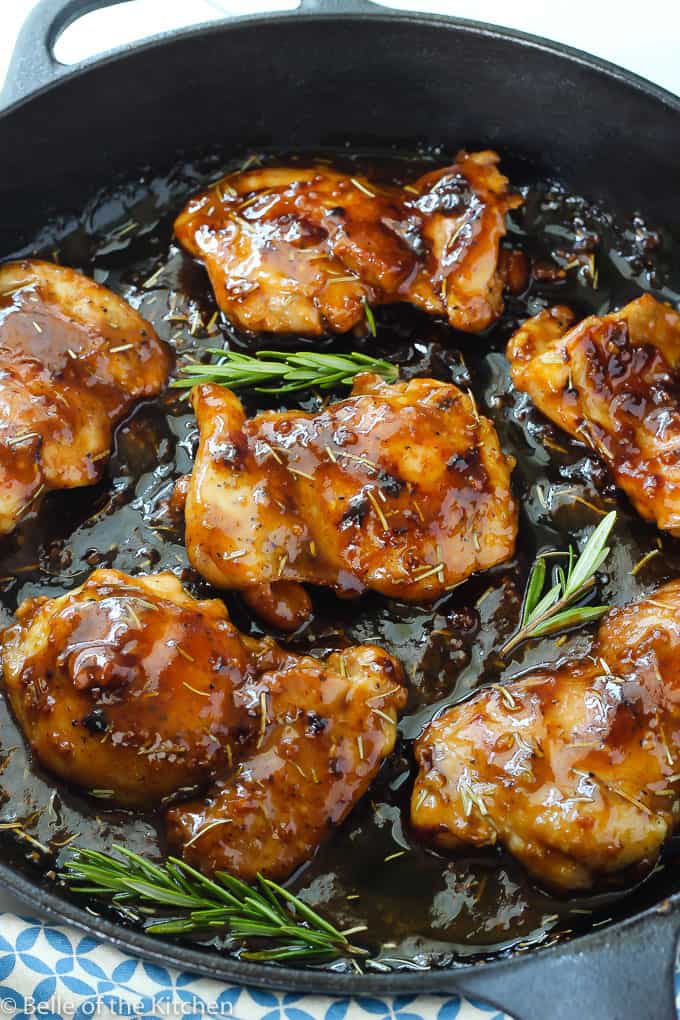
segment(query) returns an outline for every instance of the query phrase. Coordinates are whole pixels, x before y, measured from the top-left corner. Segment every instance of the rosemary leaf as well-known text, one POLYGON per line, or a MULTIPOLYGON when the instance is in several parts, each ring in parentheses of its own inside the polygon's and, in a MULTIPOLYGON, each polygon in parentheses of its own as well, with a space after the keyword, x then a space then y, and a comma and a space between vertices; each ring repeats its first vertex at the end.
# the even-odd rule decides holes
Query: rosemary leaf
POLYGON ((194 931, 196 926, 192 918, 185 919, 168 920, 151 923, 145 926, 145 932, 149 934, 168 935, 180 936, 184 934, 190 934, 194 931))
POLYGON ((616 512, 612 511, 604 517, 592 533, 577 559, 571 546, 568 553, 546 553, 538 557, 531 569, 524 598, 519 630, 500 648, 500 657, 505 656, 524 641, 550 634, 587 623, 602 616, 609 607, 574 605, 588 595, 595 586, 597 572, 607 559, 610 549, 607 542, 616 520, 616 512), (564 555, 568 557, 566 569, 559 565, 554 568, 551 587, 542 595, 546 577, 545 557, 550 555, 564 555))
POLYGON ((257 886, 251 886, 222 870, 210 879, 178 858, 170 857, 164 865, 156 865, 139 855, 120 846, 113 846, 117 856, 83 848, 73 849, 61 877, 74 890, 105 898, 116 908, 131 903, 139 920, 146 916, 145 931, 151 934, 181 936, 218 928, 244 945, 244 958, 265 960, 306 959, 314 961, 366 955, 368 950, 351 944, 345 935, 286 889, 259 875, 257 886), (265 948, 251 946, 251 940, 266 943, 265 948))
POLYGON ((337 930, 310 907, 287 890, 268 879, 261 877, 260 882, 266 889, 279 896, 287 900, 295 907, 296 912, 306 920, 316 927, 321 928, 333 936, 337 930))
POLYGON ((526 624, 530 616, 536 605, 544 586, 546 571, 545 559, 539 556, 534 563, 530 574, 525 596, 522 617, 522 627, 526 624))
MULTIPOLYGON (((156 881, 167 886, 169 889, 173 884, 172 879, 161 868, 134 852, 117 844, 113 844, 113 849, 124 858, 136 865, 145 876, 152 881, 156 881)), ((122 862, 119 869, 124 878, 129 874, 127 866, 122 862)), ((107 855, 101 852, 100 857, 105 863, 107 860, 107 855)))
MULTIPOLYGON (((277 949, 273 949, 257 951, 247 951, 240 954, 245 960, 261 962, 278 961, 303 957, 304 958, 309 956, 308 950, 302 947, 290 946, 285 946, 277 949)), ((317 959, 321 959, 325 956, 334 955, 330 950, 325 954, 317 953, 317 959)))
POLYGON ((258 884, 262 892, 274 908, 274 909, 278 911, 283 918, 287 915, 285 909, 281 904, 274 892, 274 888, 278 891, 279 887, 274 883, 271 883, 272 888, 270 888, 270 882, 262 876, 258 876, 258 884))
POLYGON ((233 894, 240 902, 244 902, 247 897, 251 894, 252 890, 251 886, 239 879, 224 871, 220 871, 215 874, 216 880, 230 890, 233 894))
POLYGON ((154 886, 146 882, 129 878, 125 882, 126 888, 129 892, 134 893, 141 899, 152 900, 158 905, 190 908, 196 904, 196 898, 180 891, 169 890, 159 885, 154 886))
POLYGON ((528 624, 542 616, 547 611, 557 602, 560 596, 561 588, 558 582, 538 601, 529 616, 526 622, 528 624))
MULTIPOLYGON (((168 864, 174 869, 185 872, 189 879, 193 879, 195 882, 204 887, 207 892, 228 905, 239 907, 241 904, 238 896, 230 893, 228 889, 226 890, 218 883, 209 879, 196 869, 184 862, 174 857, 169 857, 168 864)), ((249 892, 250 888, 244 883, 239 883, 245 892, 249 892)))
POLYGON ((377 335, 377 330, 375 318, 373 311, 366 298, 363 299, 366 322, 370 333, 374 339, 377 335))
POLYGON ((593 575, 606 559, 610 550, 606 547, 606 543, 616 520, 616 511, 612 511, 605 516, 592 533, 581 554, 569 573, 563 595, 568 596, 579 589, 589 577, 593 575))
POLYGON ((574 627, 580 626, 599 618, 608 611, 609 606, 603 605, 601 606, 584 606, 565 610, 548 619, 534 628, 531 636, 535 637, 544 636, 574 627))
POLYGON ((258 351, 254 357, 236 351, 208 348, 207 352, 218 359, 210 364, 188 364, 181 367, 181 377, 170 384, 176 388, 188 388, 200 383, 210 382, 226 386, 234 390, 252 388, 261 393, 279 394, 314 388, 325 390, 341 385, 351 385, 355 377, 362 372, 372 372, 393 383, 398 377, 398 367, 389 362, 358 353, 342 354, 303 352, 258 351))

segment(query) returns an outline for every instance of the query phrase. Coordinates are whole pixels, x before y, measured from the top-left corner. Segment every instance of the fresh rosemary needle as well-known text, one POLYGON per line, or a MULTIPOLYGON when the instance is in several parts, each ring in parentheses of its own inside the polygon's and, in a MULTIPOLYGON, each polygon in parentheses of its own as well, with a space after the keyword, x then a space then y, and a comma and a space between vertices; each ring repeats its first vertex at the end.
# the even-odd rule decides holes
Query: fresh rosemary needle
POLYGON ((173 387, 186 388, 201 383, 212 382, 234 390, 252 388, 258 392, 276 394, 315 388, 326 390, 339 385, 351 385, 356 375, 366 371, 377 374, 389 382, 397 381, 399 371, 397 366, 387 361, 358 353, 340 354, 305 352, 286 352, 258 351, 254 357, 234 351, 212 348, 208 348, 207 353, 214 355, 218 360, 210 364, 188 364, 181 367, 182 377, 171 383, 173 387))
POLYGON ((561 567, 554 568, 553 582, 548 591, 544 592, 546 576, 546 555, 539 555, 532 566, 524 597, 520 628, 501 648, 499 656, 504 657, 520 644, 527 640, 552 634, 565 629, 584 624, 600 617, 608 610, 609 606, 575 606, 577 602, 590 592, 595 584, 595 575, 609 554, 610 549, 606 544, 616 520, 616 512, 612 511, 606 515, 592 533, 580 555, 576 558, 572 547, 562 555, 568 556, 566 571, 561 567))
POLYGON ((128 909, 137 905, 145 917, 145 931, 151 934, 180 936, 219 928, 246 946, 241 957, 252 960, 272 960, 308 959, 313 961, 366 956, 368 951, 351 943, 346 934, 336 928, 288 890, 258 874, 257 885, 251 886, 221 870, 211 880, 178 858, 169 857, 164 864, 157 865, 130 850, 114 844, 115 855, 84 848, 73 849, 61 876, 73 891, 108 898, 114 907, 128 909), (265 948, 253 948, 252 941, 266 940, 265 948))
POLYGON ((363 301, 366 323, 369 331, 372 337, 376 338, 377 334, 377 330, 375 318, 373 310, 365 297, 363 301))

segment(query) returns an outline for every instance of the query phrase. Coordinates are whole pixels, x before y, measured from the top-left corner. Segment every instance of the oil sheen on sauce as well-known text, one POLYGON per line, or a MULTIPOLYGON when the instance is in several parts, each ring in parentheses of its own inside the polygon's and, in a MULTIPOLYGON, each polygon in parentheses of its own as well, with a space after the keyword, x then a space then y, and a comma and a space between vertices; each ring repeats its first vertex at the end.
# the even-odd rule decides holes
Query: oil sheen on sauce
MULTIPOLYGON (((370 594, 352 602, 315 590, 313 621, 287 642, 297 651, 323 654, 348 641, 380 643, 403 662, 411 685, 396 750, 363 801, 336 834, 291 880, 290 887, 343 928, 364 925, 379 968, 423 968, 567 937, 653 902, 674 888, 677 850, 671 842, 651 876, 631 876, 593 895, 559 899, 535 887, 511 857, 500 851, 446 857, 414 841, 408 827, 408 805, 414 770, 410 744, 433 714, 485 683, 503 681, 533 665, 587 651, 593 629, 525 645, 505 667, 495 651, 515 627, 528 569, 539 548, 564 548, 614 507, 619 511, 617 538, 599 594, 616 605, 680 574, 680 543, 644 523, 615 491, 605 468, 587 449, 552 426, 511 386, 503 349, 517 323, 553 303, 569 304, 580 315, 607 312, 645 291, 675 303, 680 301, 680 249, 659 229, 634 215, 622 221, 554 181, 535 179, 524 166, 501 165, 525 196, 525 206, 512 212, 506 246, 523 248, 533 262, 531 282, 523 295, 507 298, 505 314, 482 337, 463 334, 404 305, 375 309, 379 335, 311 341, 315 349, 358 350, 399 363, 402 379, 424 374, 472 388, 480 409, 494 421, 504 450, 518 459, 512 482, 522 510, 516 559, 470 580, 432 606, 407 605, 370 594), (632 572, 661 537, 660 553, 632 572)), ((58 595, 83 582, 95 566, 111 566, 132 574, 173 569, 194 594, 216 595, 188 566, 180 529, 166 508, 175 480, 190 470, 197 439, 196 424, 182 391, 173 390, 141 406, 118 429, 114 454, 102 481, 92 488, 51 494, 40 515, 0 542, 0 627, 8 624, 17 605, 30 595, 58 595)), ((178 364, 201 357, 201 349, 224 342, 249 353, 263 339, 236 332, 220 318, 204 271, 172 243, 172 220, 192 193, 244 162, 212 155, 159 176, 144 174, 95 194, 76 217, 56 217, 30 246, 1 257, 34 254, 77 268, 124 296, 176 350, 178 364)), ((155 818, 111 809, 105 799, 86 798, 48 776, 30 760, 4 701, 0 701, 0 855, 40 883, 60 890, 56 874, 72 843, 108 850, 115 841, 152 856, 163 854, 155 818)), ((342 169, 399 184, 449 160, 443 153, 402 156, 321 154, 342 169)), ((263 633, 237 596, 224 596, 234 622, 248 633, 263 633)), ((249 414, 263 407, 319 406, 315 395, 285 404, 244 396, 249 414)), ((299 350, 307 341, 278 339, 277 345, 299 350)), ((289 162, 292 157, 257 155, 261 162, 289 162)))

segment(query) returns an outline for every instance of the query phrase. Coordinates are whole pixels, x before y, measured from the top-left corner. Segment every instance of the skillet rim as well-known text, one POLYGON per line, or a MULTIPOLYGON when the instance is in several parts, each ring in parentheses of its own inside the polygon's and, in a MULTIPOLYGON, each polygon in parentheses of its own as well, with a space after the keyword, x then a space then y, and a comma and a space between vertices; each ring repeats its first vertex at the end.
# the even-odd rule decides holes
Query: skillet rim
MULTIPOLYGON (((26 902, 39 908, 51 920, 68 923, 122 951, 131 951, 151 961, 215 979, 254 987, 345 996, 435 993, 452 993, 461 977, 482 971, 502 977, 523 961, 548 962, 606 950, 618 936, 649 937, 656 920, 671 915, 674 938, 680 928, 680 891, 636 913, 598 929, 549 945, 538 945, 526 951, 509 950, 488 959, 478 958, 471 963, 457 961, 447 967, 385 973, 337 973, 327 969, 299 968, 246 961, 205 949, 191 949, 189 944, 168 942, 91 913, 45 888, 0 859, 0 884, 26 902)), ((0 107, 0 132, 3 119, 42 95, 101 68, 185 39, 292 21, 398 21, 405 25, 427 26, 509 43, 518 49, 543 52, 596 73, 618 87, 640 93, 680 116, 680 97, 615 63, 570 46, 522 31, 469 19, 376 6, 374 10, 352 7, 352 0, 344 0, 347 9, 323 8, 324 0, 302 0, 301 7, 272 14, 260 13, 218 20, 159 33, 72 66, 55 63, 55 77, 0 107)), ((6 96, 21 53, 19 44, 12 59, 0 104, 6 96)))
MULTIPOLYGON (((324 9, 325 0, 300 0, 299 7, 267 14, 263 12, 223 18, 177 29, 170 29, 112 49, 73 65, 65 65, 50 56, 54 64, 54 77, 23 94, 5 102, 5 96, 11 93, 11 80, 19 59, 25 55, 21 52, 21 34, 14 51, 0 95, 0 129, 4 117, 41 95, 75 79, 133 55, 141 55, 169 43, 199 36, 280 23, 344 20, 369 21, 388 21, 426 25, 488 38, 496 38, 520 47, 547 53, 594 71, 624 87, 632 88, 680 114, 680 96, 621 65, 564 43, 517 29, 452 15, 403 10, 375 4, 375 10, 352 6, 354 0, 339 0, 347 5, 347 10, 335 8, 324 9), (319 6, 307 7, 308 2, 319 6)), ((66 21, 49 41, 52 46, 63 32, 82 16, 121 0, 94 0, 97 6, 66 21)), ((30 25, 30 16, 23 28, 30 25)))

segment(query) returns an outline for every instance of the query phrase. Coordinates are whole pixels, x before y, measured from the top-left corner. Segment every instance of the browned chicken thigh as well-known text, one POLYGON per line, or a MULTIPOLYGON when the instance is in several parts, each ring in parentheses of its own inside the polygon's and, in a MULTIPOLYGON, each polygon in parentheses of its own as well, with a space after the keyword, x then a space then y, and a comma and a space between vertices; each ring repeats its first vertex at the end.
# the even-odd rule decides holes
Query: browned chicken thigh
POLYGON ((46 768, 78 786, 110 791, 111 799, 126 806, 154 806, 179 789, 206 783, 218 768, 229 763, 227 746, 249 736, 253 726, 245 710, 237 705, 233 692, 255 673, 251 653, 229 620, 224 604, 217 600, 199 602, 185 593, 176 577, 169 573, 133 578, 113 570, 96 570, 83 586, 59 598, 30 600, 19 608, 16 625, 3 634, 3 663, 6 691, 16 716, 38 759, 46 768))
POLYGON ((220 309, 235 323, 246 330, 314 335, 346 332, 365 319, 366 306, 406 301, 433 315, 446 315, 452 326, 470 332, 482 331, 501 313, 503 281, 499 269, 499 244, 506 231, 505 213, 523 201, 508 191, 508 180, 497 170, 496 152, 459 153, 455 165, 428 173, 407 187, 377 185, 362 176, 351 177, 324 166, 255 169, 229 175, 190 200, 174 225, 179 242, 206 265, 220 309))
POLYGON ((508 351, 513 381, 519 389, 527 392, 540 410, 563 429, 589 445, 607 461, 615 479, 642 517, 675 534, 680 534, 680 313, 646 294, 616 312, 601 317, 593 316, 572 327, 574 316, 566 307, 552 308, 527 321, 510 341, 508 351))
POLYGON ((407 601, 432 601, 473 573, 490 567, 513 556, 518 515, 510 488, 511 459, 503 455, 492 423, 478 414, 473 397, 451 385, 426 378, 390 385, 374 375, 358 376, 351 396, 312 414, 300 411, 266 412, 248 420, 236 395, 211 383, 193 389, 192 397, 202 435, 186 501, 186 545, 191 562, 214 586, 242 590, 253 608, 283 628, 297 626, 309 611, 307 596, 294 582, 332 586, 340 595, 357 595, 368 588, 407 601))
POLYGON ((673 581, 642 600, 611 611, 601 624, 591 655, 550 669, 534 670, 503 686, 488 687, 466 702, 448 709, 428 726, 415 747, 420 770, 412 795, 411 816, 415 831, 445 850, 504 844, 542 884, 568 890, 588 888, 604 876, 633 865, 646 869, 654 865, 661 847, 677 824, 680 808, 680 581, 673 581))
POLYGON ((150 325, 119 296, 71 269, 34 259, 0 266, 0 535, 10 533, 26 515, 36 510, 43 495, 52 489, 81 487, 98 481, 110 452, 114 428, 140 399, 158 394, 166 383, 170 368, 169 355, 150 325))
POLYGON ((237 700, 257 722, 259 734, 234 770, 210 789, 206 798, 172 808, 168 814, 168 836, 171 844, 184 847, 184 859, 207 872, 223 869, 252 880, 260 871, 273 878, 284 878, 313 855, 316 848, 345 817, 368 788, 383 760, 394 749, 397 714, 407 700, 400 667, 387 653, 375 647, 359 646, 331 655, 326 662, 284 653, 274 645, 274 653, 261 659, 262 674, 258 681, 243 688, 237 700))
POLYGON ((18 623, 2 635, 2 655, 5 689, 20 726, 42 765, 66 780, 116 804, 137 808, 159 807, 169 797, 185 797, 207 787, 206 797, 173 809, 168 817, 170 839, 197 866, 208 872, 223 863, 248 879, 258 871, 282 877, 304 862, 361 797, 395 743, 397 713, 407 699, 399 664, 378 647, 356 645, 323 661, 287 652, 270 639, 256 640, 243 635, 231 624, 222 601, 192 599, 172 573, 133 578, 113 570, 96 570, 82 587, 56 599, 30 599, 18 612, 18 623))

